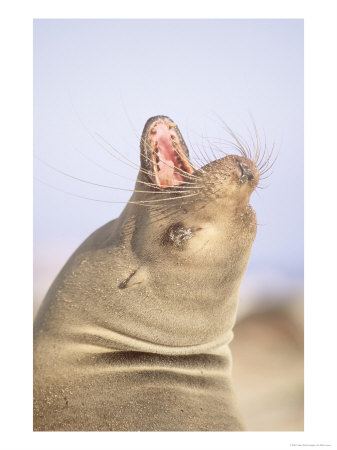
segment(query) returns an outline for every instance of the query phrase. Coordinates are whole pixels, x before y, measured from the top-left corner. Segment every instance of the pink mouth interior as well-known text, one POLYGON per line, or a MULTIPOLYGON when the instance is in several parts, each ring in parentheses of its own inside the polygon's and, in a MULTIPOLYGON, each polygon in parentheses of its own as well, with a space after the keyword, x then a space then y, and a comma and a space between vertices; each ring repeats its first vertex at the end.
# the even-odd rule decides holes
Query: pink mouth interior
POLYGON ((149 134, 150 145, 153 151, 152 158, 153 168, 157 185, 161 187, 165 187, 183 184, 185 178, 184 173, 189 174, 193 173, 193 169, 189 162, 187 157, 181 148, 179 142, 179 138, 175 130, 175 125, 165 119, 165 121, 161 120, 156 122, 152 127, 149 134))

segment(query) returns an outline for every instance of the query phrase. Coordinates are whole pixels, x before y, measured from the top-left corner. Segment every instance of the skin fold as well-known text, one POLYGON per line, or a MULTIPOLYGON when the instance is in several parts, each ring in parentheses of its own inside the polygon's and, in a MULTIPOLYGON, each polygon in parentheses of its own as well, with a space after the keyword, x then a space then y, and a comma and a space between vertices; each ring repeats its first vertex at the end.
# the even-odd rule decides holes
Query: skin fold
POLYGON ((255 162, 245 156, 230 155, 212 162, 196 170, 189 160, 187 148, 176 124, 167 116, 157 116, 146 122, 141 141, 141 166, 133 194, 120 217, 97 229, 72 255, 50 288, 40 309, 34 325, 34 430, 141 431, 238 431, 244 429, 232 387, 230 343, 237 310, 239 288, 247 266, 256 232, 256 216, 249 203, 250 196, 258 184, 259 172, 255 162))

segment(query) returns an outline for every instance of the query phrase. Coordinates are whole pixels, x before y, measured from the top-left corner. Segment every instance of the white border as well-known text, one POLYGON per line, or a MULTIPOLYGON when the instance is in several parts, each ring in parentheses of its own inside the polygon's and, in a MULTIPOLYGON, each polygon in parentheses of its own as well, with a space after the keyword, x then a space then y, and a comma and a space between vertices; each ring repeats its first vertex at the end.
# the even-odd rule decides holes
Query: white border
POLYGON ((51 449, 156 448, 210 448, 276 450, 289 448, 291 444, 308 445, 330 444, 332 448, 336 448, 336 332, 336 202, 336 127, 337 121, 336 106, 337 4, 335 0, 271 1, 237 0, 229 2, 213 1, 123 1, 118 7, 110 1, 49 1, 3 1, 0 6, 1 78, 1 97, 2 205, 1 233, 2 239, 2 278, 1 371, 2 449, 51 449), (32 383, 31 366, 32 352, 31 331, 32 309, 31 295, 32 289, 32 88, 32 18, 97 18, 101 17, 150 18, 169 17, 192 18, 305 18, 305 194, 305 248, 306 253, 305 276, 305 362, 306 366, 305 387, 305 432, 187 433, 134 433, 32 433, 31 397, 32 383))

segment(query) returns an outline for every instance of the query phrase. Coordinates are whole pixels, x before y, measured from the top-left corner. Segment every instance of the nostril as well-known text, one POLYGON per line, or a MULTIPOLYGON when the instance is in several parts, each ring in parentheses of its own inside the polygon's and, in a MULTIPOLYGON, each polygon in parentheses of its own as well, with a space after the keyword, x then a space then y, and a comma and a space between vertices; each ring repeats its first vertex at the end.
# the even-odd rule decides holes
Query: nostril
POLYGON ((248 182, 249 181, 250 181, 254 179, 254 176, 251 170, 249 169, 248 169, 249 171, 247 175, 248 182))
POLYGON ((244 163, 240 161, 239 160, 239 165, 241 168, 244 173, 248 168, 248 166, 244 163))
POLYGON ((253 180, 254 179, 254 175, 251 169, 244 163, 238 160, 237 161, 239 166, 240 166, 242 173, 241 177, 240 178, 240 183, 244 183, 244 182, 253 180))

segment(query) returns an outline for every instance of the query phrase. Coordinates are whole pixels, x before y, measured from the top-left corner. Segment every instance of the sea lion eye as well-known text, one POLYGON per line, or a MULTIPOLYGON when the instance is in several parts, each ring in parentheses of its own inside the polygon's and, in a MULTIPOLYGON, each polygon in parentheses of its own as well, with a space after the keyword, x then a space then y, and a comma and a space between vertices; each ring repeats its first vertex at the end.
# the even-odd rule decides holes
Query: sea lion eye
POLYGON ((194 227, 185 227, 182 222, 178 222, 169 226, 166 230, 162 236, 161 241, 161 245, 172 245, 181 249, 186 240, 191 239, 194 235, 194 227))

